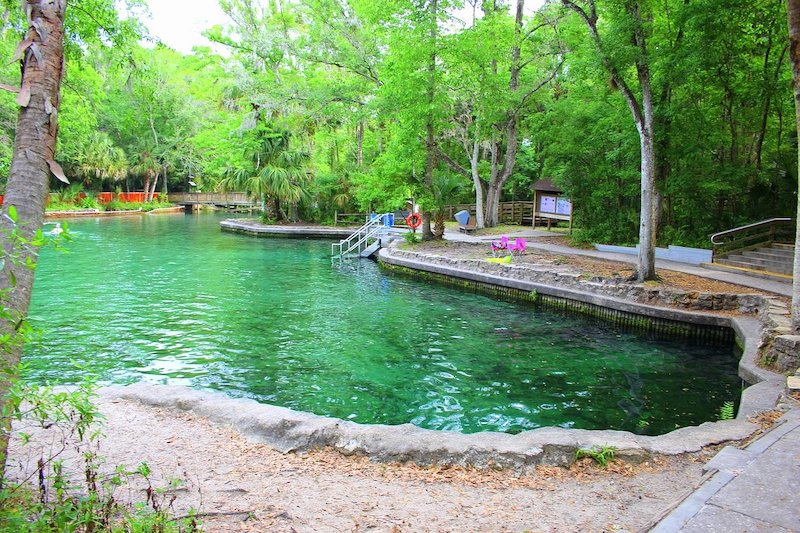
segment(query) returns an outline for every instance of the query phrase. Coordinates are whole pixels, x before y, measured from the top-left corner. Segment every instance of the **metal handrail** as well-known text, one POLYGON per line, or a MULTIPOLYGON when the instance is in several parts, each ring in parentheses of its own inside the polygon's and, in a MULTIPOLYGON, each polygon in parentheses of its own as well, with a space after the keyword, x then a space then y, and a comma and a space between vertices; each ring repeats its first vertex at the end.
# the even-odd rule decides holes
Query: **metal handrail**
POLYGON ((337 257, 343 257, 350 253, 356 248, 360 254, 362 245, 368 243, 368 240, 377 236, 385 231, 385 218, 392 214, 388 213, 375 216, 368 221, 347 238, 332 244, 332 256, 337 257), (338 254, 335 252, 338 246, 338 254))
POLYGON ((343 252, 343 255, 347 255, 354 250, 357 250, 360 254, 362 250, 362 244, 365 250, 369 244, 369 238, 378 238, 382 235, 384 231, 382 227, 375 227, 370 231, 365 233, 363 237, 362 237, 343 252))
POLYGON ((777 222, 791 222, 795 219, 783 217, 773 218, 762 221, 742 226, 714 234, 710 237, 712 244, 720 245, 723 242, 717 242, 716 238, 740 232, 752 228, 773 224, 777 222))
POLYGON ((339 247, 339 254, 340 256, 350 252, 354 247, 352 240, 358 238, 361 233, 367 231, 368 228, 375 225, 378 221, 380 217, 376 217, 375 219, 370 219, 347 238, 342 240, 338 243, 334 243, 332 246, 332 255, 333 253, 333 248, 337 246, 339 247), (347 244, 347 250, 344 252, 342 252, 342 248, 347 244))

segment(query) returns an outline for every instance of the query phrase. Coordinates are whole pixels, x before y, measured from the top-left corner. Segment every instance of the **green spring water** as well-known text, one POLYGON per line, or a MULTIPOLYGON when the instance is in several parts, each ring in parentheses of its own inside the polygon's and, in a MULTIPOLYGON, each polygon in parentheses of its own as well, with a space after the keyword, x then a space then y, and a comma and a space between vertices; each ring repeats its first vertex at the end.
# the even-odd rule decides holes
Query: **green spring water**
POLYGON ((736 372, 739 353, 735 346, 704 346, 685 340, 668 340, 624 330, 598 320, 518 304, 384 272, 369 260, 332 267, 329 241, 262 239, 220 232, 218 215, 178 215, 79 220, 69 223, 75 238, 66 253, 45 249, 36 276, 30 319, 42 334, 26 351, 26 379, 54 383, 75 383, 88 371, 102 383, 129 383, 141 380, 217 390, 299 410, 366 423, 400 424, 410 422, 425 428, 466 432, 493 431, 516 432, 543 426, 628 430, 652 435, 716 419, 724 401, 738 401, 741 384, 736 372))

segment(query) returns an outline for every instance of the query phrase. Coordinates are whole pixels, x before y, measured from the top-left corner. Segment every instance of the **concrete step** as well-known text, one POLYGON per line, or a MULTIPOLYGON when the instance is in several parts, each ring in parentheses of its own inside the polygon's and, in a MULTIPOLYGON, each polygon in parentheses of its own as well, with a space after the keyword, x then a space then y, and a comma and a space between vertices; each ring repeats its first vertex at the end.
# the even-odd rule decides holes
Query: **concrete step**
POLYGON ((762 249, 741 252, 743 253, 740 254, 748 257, 753 257, 769 259, 781 261, 785 260, 789 261, 793 260, 794 251, 789 250, 766 248, 760 248, 762 249))
POLYGON ((366 248, 360 253, 360 257, 366 258, 370 257, 378 251, 381 247, 381 243, 380 239, 377 239, 366 248))
POLYGON ((792 271, 792 264, 787 265, 770 262, 766 263, 762 261, 752 261, 745 258, 737 258, 732 256, 729 258, 716 260, 714 264, 718 264, 732 266, 739 268, 751 270, 773 272, 787 275, 791 275, 792 271))
POLYGON ((770 270, 780 272, 787 270, 791 271, 793 263, 790 261, 767 259, 756 257, 735 254, 719 260, 720 262, 729 261, 733 261, 737 263, 741 263, 748 268, 753 268, 757 265, 762 267, 766 270, 770 270))
POLYGON ((742 274, 758 278, 786 282, 790 283, 794 280, 791 275, 767 272, 763 270, 757 270, 722 264, 716 262, 714 263, 703 263, 701 266, 707 269, 733 273, 742 274))

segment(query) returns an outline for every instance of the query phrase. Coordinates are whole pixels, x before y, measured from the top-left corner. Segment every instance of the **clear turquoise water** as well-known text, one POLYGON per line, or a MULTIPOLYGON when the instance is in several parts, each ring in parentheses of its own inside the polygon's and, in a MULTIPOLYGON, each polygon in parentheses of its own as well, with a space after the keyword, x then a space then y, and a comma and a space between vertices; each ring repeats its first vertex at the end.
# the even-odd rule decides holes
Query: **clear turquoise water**
POLYGON ((544 426, 621 429, 654 434, 715 419, 722 403, 739 397, 735 348, 703 348, 679 342, 653 341, 578 317, 569 317, 383 273, 370 261, 360 261, 356 267, 331 267, 330 242, 253 238, 221 232, 215 215, 168 215, 74 221, 69 225, 75 236, 67 254, 45 249, 37 274, 30 317, 43 334, 26 351, 27 379, 55 383, 75 383, 88 371, 103 383, 129 383, 141 380, 220 390, 228 394, 365 423, 412 423, 427 428, 474 432, 490 430, 513 432, 544 426))

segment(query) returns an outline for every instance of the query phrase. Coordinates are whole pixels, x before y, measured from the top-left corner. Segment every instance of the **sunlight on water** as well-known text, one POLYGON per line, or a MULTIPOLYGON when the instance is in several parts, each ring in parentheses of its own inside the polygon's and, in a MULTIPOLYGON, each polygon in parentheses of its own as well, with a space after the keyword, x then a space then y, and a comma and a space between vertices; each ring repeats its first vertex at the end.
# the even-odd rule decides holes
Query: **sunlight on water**
POLYGON ((568 317, 382 273, 370 260, 338 267, 330 265, 330 242, 255 238, 220 232, 216 215, 180 215, 74 221, 70 226, 76 237, 66 254, 45 249, 38 272, 30 316, 43 335, 26 352, 28 379, 58 383, 78 382, 86 368, 103 383, 129 383, 141 380, 214 389, 300 410, 367 423, 412 423, 426 428, 473 432, 491 430, 513 432, 544 426, 623 429, 654 434, 714 419, 723 402, 738 399, 737 355, 733 349, 691 347, 680 342, 650 341, 582 318, 568 317))

